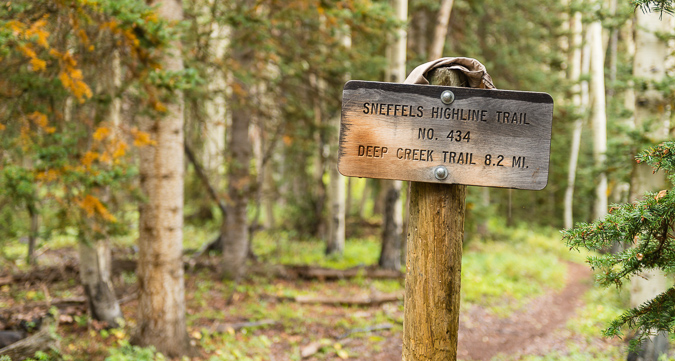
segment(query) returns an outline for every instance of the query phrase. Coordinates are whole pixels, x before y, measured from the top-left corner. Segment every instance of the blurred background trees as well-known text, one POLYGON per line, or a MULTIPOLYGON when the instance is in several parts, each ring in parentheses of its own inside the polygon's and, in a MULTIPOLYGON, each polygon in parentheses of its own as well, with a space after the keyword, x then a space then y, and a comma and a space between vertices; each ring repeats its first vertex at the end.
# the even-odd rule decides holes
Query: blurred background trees
MULTIPOLYGON (((670 5, 660 2, 638 2, 638 6, 662 6, 664 18, 654 15, 642 26, 644 15, 629 2, 504 0, 407 1, 371 0, 224 0, 162 1, 152 5, 140 0, 44 0, 6 2, 0 6, 0 223, 0 245, 26 239, 26 263, 40 263, 39 253, 55 237, 68 235, 79 239, 83 284, 90 299, 90 315, 114 325, 122 316, 109 283, 110 239, 138 236, 138 264, 180 269, 183 222, 218 233, 212 249, 222 252, 221 274, 236 281, 248 276, 247 261, 257 259, 252 242, 260 231, 286 231, 297 241, 325 242, 328 257, 340 258, 344 242, 375 227, 383 237, 380 266, 397 270, 405 236, 406 184, 343 178, 334 171, 342 86, 347 79, 402 82, 407 71, 437 55, 475 57, 485 65, 499 89, 549 92, 555 101, 549 184, 543 192, 469 188, 467 203, 467 240, 490 237, 489 221, 503 218, 509 226, 522 223, 560 228, 602 217, 608 203, 634 200, 643 190, 640 167, 628 167, 637 152, 671 135, 673 94, 669 19, 670 5), (658 76, 639 63, 647 34, 658 47, 658 76), (148 184, 174 177, 176 182, 165 187, 148 184), (161 10, 168 4, 180 5, 168 15, 161 10), (182 159, 184 144, 195 157, 182 159), (171 240, 160 234, 156 227, 164 227, 171 240), (156 204, 166 215, 152 213, 156 204)), ((149 270, 138 273, 143 289, 150 286, 149 270)), ((181 283, 184 275, 164 270, 163 275, 181 283)), ((169 297, 147 294, 149 307, 153 299, 169 297)), ((200 240, 204 250, 211 240, 200 240)), ((183 297, 177 284, 175 298, 183 297)), ((150 312, 138 317, 151 320, 150 312)))

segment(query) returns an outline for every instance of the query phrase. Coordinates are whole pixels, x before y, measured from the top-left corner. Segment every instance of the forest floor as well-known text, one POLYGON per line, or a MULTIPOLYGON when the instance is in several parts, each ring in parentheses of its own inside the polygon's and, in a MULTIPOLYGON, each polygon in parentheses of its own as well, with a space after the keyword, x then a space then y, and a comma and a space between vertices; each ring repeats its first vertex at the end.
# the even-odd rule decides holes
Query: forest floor
MULTIPOLYGON (((189 333, 196 353, 190 360, 364 360, 401 360, 404 279, 379 280, 362 276, 337 280, 312 280, 265 276, 266 262, 253 266, 263 270, 240 284, 223 283, 212 269, 206 268, 188 271, 186 275, 186 295, 189 333), (330 304, 331 300, 343 300, 338 304, 330 304)), ((460 317, 459 360, 611 360, 625 358, 625 343, 618 339, 603 339, 600 334, 603 321, 615 317, 621 310, 609 292, 595 288, 587 265, 562 259, 549 261, 545 252, 535 256, 553 265, 547 272, 540 263, 533 264, 531 269, 523 268, 527 262, 500 258, 507 252, 494 244, 469 246, 464 252, 467 263, 463 264, 462 305, 460 317), (512 272, 516 283, 504 279, 512 272), (539 288, 530 288, 541 281, 546 283, 539 288), (485 263, 479 272, 474 264, 485 263), (494 254, 485 253, 487 249, 496 249, 494 254), (517 287, 529 287, 518 292, 517 287)), ((107 330, 87 317, 84 302, 62 307, 58 332, 61 338, 61 358, 67 360, 110 360, 164 359, 160 356, 147 357, 147 350, 130 346, 128 340, 135 324, 136 302, 133 298, 136 282, 134 272, 124 272, 114 278, 119 297, 128 300, 122 305, 127 323, 119 329, 107 330)), ((15 328, 19 322, 45 313, 45 300, 78 299, 83 295, 75 272, 62 268, 63 275, 49 284, 39 280, 0 286, 0 328, 15 328)), ((46 252, 42 258, 53 264, 73 264, 76 253, 70 249, 46 252)), ((520 254, 518 245, 508 244, 520 254)), ((522 246, 532 247, 534 240, 522 246)), ((210 256, 216 264, 218 256, 210 256)), ((7 272, 0 272, 1 279, 7 272)))

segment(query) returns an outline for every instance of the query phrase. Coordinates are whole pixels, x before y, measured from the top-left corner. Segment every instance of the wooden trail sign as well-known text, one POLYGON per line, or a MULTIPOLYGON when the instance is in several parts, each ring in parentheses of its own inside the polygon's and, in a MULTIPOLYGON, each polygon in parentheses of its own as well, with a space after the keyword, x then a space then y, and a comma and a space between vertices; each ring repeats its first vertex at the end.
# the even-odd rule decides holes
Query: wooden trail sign
POLYGON ((345 176, 403 180, 423 182, 472 185, 537 190, 543 189, 547 185, 550 150, 553 107, 553 98, 545 93, 479 89, 443 86, 401 84, 363 81, 350 81, 344 86, 338 162, 338 170, 345 176))

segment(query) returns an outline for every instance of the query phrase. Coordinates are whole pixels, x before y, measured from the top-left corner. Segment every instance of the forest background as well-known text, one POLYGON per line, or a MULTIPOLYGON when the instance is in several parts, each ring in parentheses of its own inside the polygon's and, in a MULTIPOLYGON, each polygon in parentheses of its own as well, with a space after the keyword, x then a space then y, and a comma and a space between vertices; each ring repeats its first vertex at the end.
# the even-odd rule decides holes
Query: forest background
MULTIPOLYGON (((6 2, 0 5, 0 265, 0 324, 9 330, 42 319, 51 305, 60 328, 46 344, 62 346, 39 357, 130 359, 184 356, 200 359, 296 359, 318 344, 309 357, 359 358, 359 347, 343 348, 324 321, 316 335, 290 327, 306 315, 283 302, 300 300, 308 292, 339 300, 340 293, 369 294, 378 308, 373 315, 391 320, 385 339, 400 337, 401 264, 405 264, 406 185, 399 182, 342 178, 335 169, 342 86, 349 79, 400 82, 413 67, 441 56, 465 56, 482 61, 499 89, 548 92, 555 100, 549 181, 543 192, 470 187, 467 196, 463 301, 506 317, 540 294, 564 288, 568 262, 584 258, 569 254, 557 230, 604 218, 613 203, 635 202, 644 192, 665 190, 665 177, 634 161, 637 153, 673 136, 672 23, 668 2, 663 13, 636 10, 637 3, 609 1, 459 0, 230 1, 42 0, 6 2), (274 310, 252 309, 259 302, 275 304, 274 310), (399 306, 391 309, 381 305, 390 301, 399 306)), ((589 305, 613 310, 576 335, 597 336, 603 324, 629 306, 629 300, 595 294, 589 305)), ((312 311, 342 320, 333 331, 339 335, 361 325, 345 301, 312 311)), ((565 351, 598 358, 626 352, 616 340, 607 345, 565 351)), ((365 339, 363 347, 374 353, 384 340, 365 339)))

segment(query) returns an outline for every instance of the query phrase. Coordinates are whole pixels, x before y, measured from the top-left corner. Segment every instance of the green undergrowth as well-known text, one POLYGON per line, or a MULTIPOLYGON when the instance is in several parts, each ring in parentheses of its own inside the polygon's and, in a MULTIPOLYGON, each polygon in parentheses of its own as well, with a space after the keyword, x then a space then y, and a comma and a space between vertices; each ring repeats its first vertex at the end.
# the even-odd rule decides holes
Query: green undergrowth
POLYGON ((560 338, 568 339, 566 351, 555 351, 543 356, 509 356, 501 355, 494 357, 491 361, 509 361, 513 360, 534 361, 608 361, 625 359, 627 350, 623 341, 616 339, 600 339, 599 337, 610 322, 624 312, 627 307, 629 294, 626 290, 620 291, 614 288, 600 288, 596 286, 587 291, 583 298, 584 306, 576 311, 576 315, 568 320, 564 329, 556 331, 560 338))
MULTIPOLYGON (((527 356, 518 359, 524 361, 614 361, 624 359, 626 358, 618 347, 608 349, 596 347, 591 347, 583 350, 578 347, 571 346, 569 351, 563 352, 554 352, 544 356, 527 356)), ((493 361, 511 360, 509 359, 499 359, 495 358, 493 361)))
POLYGON ((490 234, 482 238, 477 237, 470 240, 464 251, 462 266, 462 306, 478 305, 486 308, 498 315, 506 317, 512 312, 520 308, 531 298, 541 295, 549 290, 559 291, 564 287, 567 270, 566 260, 580 262, 584 257, 579 254, 571 254, 564 246, 557 232, 547 229, 532 229, 525 225, 514 228, 507 228, 498 220, 492 220, 489 226, 490 234))
POLYGON ((299 265, 310 265, 331 268, 340 269, 377 264, 381 245, 378 237, 359 238, 346 239, 344 256, 325 256, 325 243, 317 239, 298 240, 292 233, 283 231, 271 232, 262 231, 256 234, 253 244, 253 250, 261 261, 280 264, 299 265))
POLYGON ((585 294, 584 299, 585 306, 578 311, 576 317, 567 322, 567 328, 589 339, 597 337, 609 324, 613 320, 620 316, 628 307, 629 292, 626 290, 619 290, 615 288, 607 288, 593 287, 585 294))

